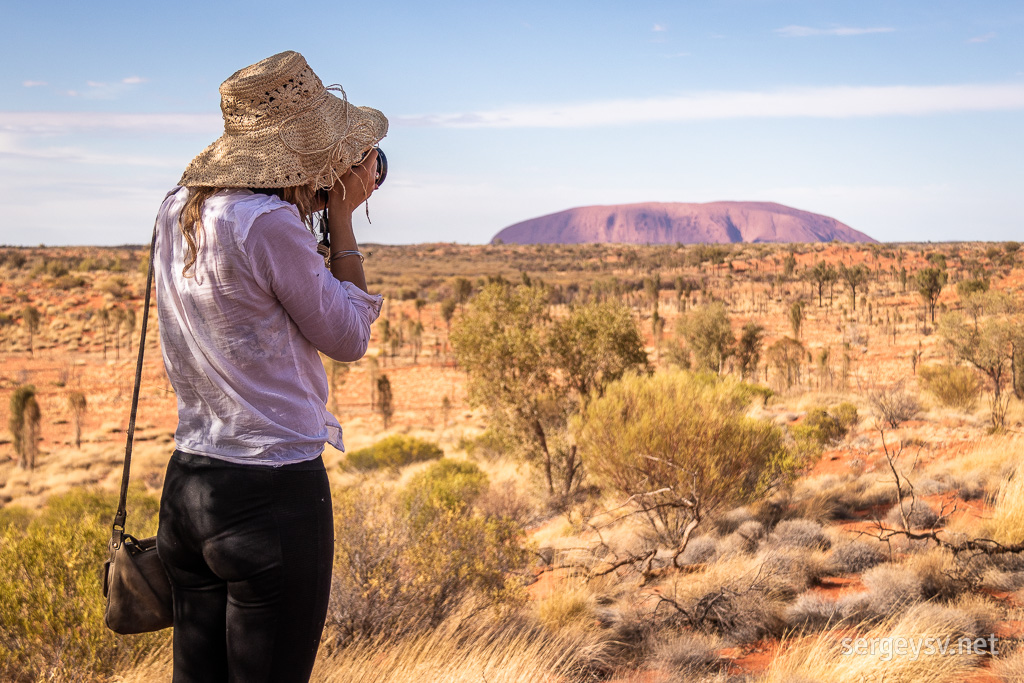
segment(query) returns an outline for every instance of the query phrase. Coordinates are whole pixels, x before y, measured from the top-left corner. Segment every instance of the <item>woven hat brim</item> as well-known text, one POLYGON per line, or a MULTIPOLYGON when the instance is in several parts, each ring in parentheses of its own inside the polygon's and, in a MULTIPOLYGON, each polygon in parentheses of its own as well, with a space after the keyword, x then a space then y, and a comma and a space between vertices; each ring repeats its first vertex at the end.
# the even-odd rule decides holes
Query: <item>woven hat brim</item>
POLYGON ((186 186, 282 188, 311 184, 318 188, 330 188, 334 181, 360 160, 367 151, 385 137, 389 122, 380 111, 372 108, 354 106, 328 92, 325 101, 308 111, 278 123, 243 132, 226 132, 192 160, 179 181, 179 185, 186 186))

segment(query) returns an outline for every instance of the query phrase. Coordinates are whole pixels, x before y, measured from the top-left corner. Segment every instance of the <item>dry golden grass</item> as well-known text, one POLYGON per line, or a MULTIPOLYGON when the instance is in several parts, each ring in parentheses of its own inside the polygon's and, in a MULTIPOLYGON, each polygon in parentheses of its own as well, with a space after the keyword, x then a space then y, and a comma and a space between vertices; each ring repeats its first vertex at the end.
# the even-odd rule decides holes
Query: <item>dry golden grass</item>
POLYGON ((995 491, 1000 482, 1009 471, 1016 467, 1024 441, 1019 434, 1005 434, 989 436, 979 439, 974 447, 950 458, 946 458, 926 468, 925 472, 931 476, 946 475, 960 482, 974 481, 990 492, 995 491))
MULTIPOLYGON (((448 683, 533 683, 581 680, 576 674, 582 665, 578 658, 579 653, 595 646, 598 641, 594 633, 579 629, 537 629, 516 621, 512 628, 502 628, 499 621, 489 627, 479 619, 452 618, 435 630, 395 642, 385 638, 362 642, 330 653, 322 646, 311 680, 315 683, 422 683, 429 681, 448 683)), ((165 647, 154 652, 123 673, 112 678, 110 683, 155 683, 172 679, 171 648, 165 647)))
POLYGON ((1019 466, 1004 476, 992 501, 991 511, 981 523, 981 534, 1003 544, 1015 544, 1024 542, 1024 466, 1019 466))
POLYGON ((795 681, 827 681, 831 683, 861 683, 865 681, 884 681, 894 683, 961 683, 978 668, 981 658, 973 654, 956 654, 957 641, 963 631, 963 619, 956 611, 931 609, 931 605, 917 605, 900 614, 891 616, 875 628, 859 633, 842 624, 813 637, 789 643, 782 653, 771 662, 763 675, 757 679, 758 683, 791 683, 795 681), (936 651, 948 638, 954 654, 940 654, 936 651), (864 641, 846 640, 862 637, 864 641), (912 644, 917 644, 918 649, 915 654, 912 644), (934 644, 935 653, 927 649, 934 644), (862 641, 865 647, 855 648, 862 641))
POLYGON ((443 681, 447 683, 535 683, 573 680, 576 653, 589 642, 583 636, 547 633, 527 629, 475 628, 469 633, 461 632, 458 621, 452 621, 436 630, 396 642, 384 641, 358 644, 319 659, 313 673, 313 680, 324 683, 422 683, 426 681, 443 681))

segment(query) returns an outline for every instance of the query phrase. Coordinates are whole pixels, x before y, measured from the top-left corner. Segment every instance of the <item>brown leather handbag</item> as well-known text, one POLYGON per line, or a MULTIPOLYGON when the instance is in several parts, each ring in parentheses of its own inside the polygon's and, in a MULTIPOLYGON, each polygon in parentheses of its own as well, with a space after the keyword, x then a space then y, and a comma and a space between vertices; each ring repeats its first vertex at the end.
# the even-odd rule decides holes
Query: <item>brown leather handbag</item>
POLYGON ((108 560, 103 565, 103 594, 106 599, 105 622, 110 629, 119 634, 133 634, 154 631, 173 626, 173 617, 171 587, 163 566, 157 554, 156 537, 137 539, 125 532, 126 506, 132 448, 143 364, 148 315, 151 298, 156 230, 154 225, 142 322, 134 389, 132 400, 118 507, 113 521, 108 560))

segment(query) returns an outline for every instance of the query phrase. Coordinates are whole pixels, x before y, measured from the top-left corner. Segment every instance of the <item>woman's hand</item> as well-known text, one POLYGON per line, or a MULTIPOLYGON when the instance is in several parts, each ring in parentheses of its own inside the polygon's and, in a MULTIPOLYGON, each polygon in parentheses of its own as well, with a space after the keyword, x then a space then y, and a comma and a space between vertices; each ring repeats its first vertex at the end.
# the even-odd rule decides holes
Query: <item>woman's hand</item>
MULTIPOLYGON (((358 251, 358 245, 352 229, 352 215, 355 209, 367 199, 376 188, 376 174, 377 152, 372 148, 363 161, 344 174, 328 193, 327 207, 328 211, 331 249, 333 254, 358 251)), ((360 258, 355 255, 332 257, 330 269, 332 273, 338 280, 351 282, 366 292, 365 278, 360 258)))
POLYGON ((328 194, 328 209, 332 219, 343 212, 350 215, 359 205, 366 201, 376 188, 377 149, 371 149, 361 163, 347 171, 331 189, 328 194))

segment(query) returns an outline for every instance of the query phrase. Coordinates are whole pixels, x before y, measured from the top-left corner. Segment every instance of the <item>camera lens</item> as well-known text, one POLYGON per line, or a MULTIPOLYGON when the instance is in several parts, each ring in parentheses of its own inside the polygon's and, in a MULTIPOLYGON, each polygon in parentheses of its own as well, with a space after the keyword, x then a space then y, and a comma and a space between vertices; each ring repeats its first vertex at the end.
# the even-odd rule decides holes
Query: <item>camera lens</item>
POLYGON ((376 148, 377 154, 376 186, 379 187, 383 184, 388 172, 388 162, 383 150, 378 147, 376 148))

